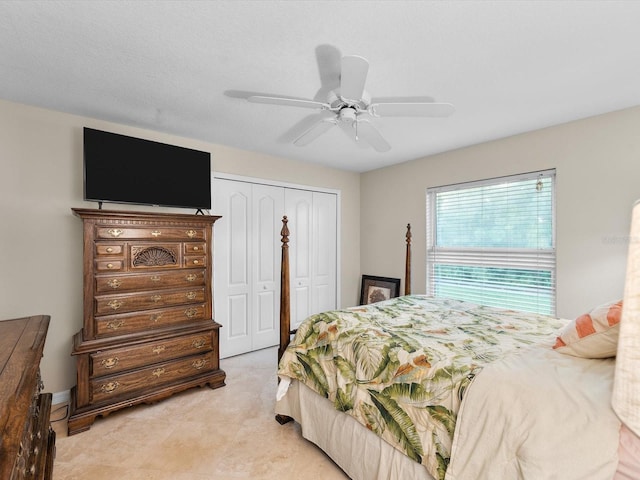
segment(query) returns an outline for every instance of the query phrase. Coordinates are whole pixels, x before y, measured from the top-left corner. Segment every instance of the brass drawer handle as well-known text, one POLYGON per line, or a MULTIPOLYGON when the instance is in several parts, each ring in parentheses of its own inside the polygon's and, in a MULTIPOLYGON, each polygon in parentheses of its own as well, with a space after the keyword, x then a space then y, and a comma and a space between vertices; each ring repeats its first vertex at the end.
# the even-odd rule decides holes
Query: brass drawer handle
POLYGON ((205 358, 205 359, 194 360, 192 363, 192 367, 197 370, 199 370, 206 366, 207 362, 208 364, 208 359, 205 358))
POLYGON ((193 249, 195 251, 199 251, 199 247, 198 246, 194 246, 193 249))
POLYGON ((106 283, 113 289, 117 289, 121 286, 122 282, 118 279, 111 279, 106 283))
POLYGON ((162 296, 160 295, 153 295, 152 297, 151 295, 151 300, 155 303, 156 303, 162 300, 162 296))
POLYGON ((107 232, 113 237, 119 237, 124 232, 120 229, 111 229, 107 232))
POLYGON ((159 369, 155 369, 152 373, 152 375, 158 378, 162 375, 165 374, 165 369, 163 368, 157 368, 159 369))
POLYGON ((111 253, 113 252, 113 248, 111 247, 107 247, 106 250, 107 253, 111 253))
POLYGON ((194 230, 188 230, 184 233, 190 238, 194 238, 197 234, 198 233, 194 230))
POLYGON ((193 264, 197 265, 198 263, 199 265, 199 260, 195 259, 197 260, 193 260, 193 264))
POLYGON ((119 361, 118 357, 109 357, 111 358, 104 359, 101 361, 101 365, 106 369, 110 369, 115 367, 118 363, 119 361))
POLYGON ((154 275, 150 277, 150 281, 155 283, 160 282, 161 278, 159 275, 154 275))
POLYGON ((192 345, 193 348, 199 349, 205 346, 206 342, 206 340, 202 338, 198 338, 193 340, 192 345))
POLYGON ((110 382, 106 384, 103 384, 100 389, 103 393, 111 393, 115 391, 120 385, 119 382, 115 381, 116 382, 110 382))
POLYGON ((151 232, 151 234, 152 236, 157 238, 157 237, 161 236, 161 232, 157 230, 155 230, 151 232))
POLYGON ((197 278, 198 277, 194 274, 190 274, 186 276, 186 280, 189 282, 194 282, 197 278))
POLYGON ((161 345, 154 347, 152 350, 154 353, 158 355, 166 349, 167 348, 163 345, 161 345))
POLYGON ((191 291, 186 293, 186 298, 189 300, 194 300, 197 296, 197 292, 196 292, 191 291))
POLYGON ((152 314, 150 317, 151 321, 154 321, 152 322, 157 323, 160 318, 162 318, 162 314, 152 314))
POLYGON ((110 307, 110 308, 114 310, 118 310, 123 304, 123 302, 118 300, 113 300, 106 304, 110 307))
POLYGON ((195 308, 191 308, 186 310, 185 310, 184 314, 189 318, 191 318, 197 315, 198 314, 198 310, 195 308))
POLYGON ((114 264, 110 263, 109 263, 106 265, 108 269, 112 269, 114 268, 114 264))
POLYGON ((106 328, 112 330, 116 330, 125 324, 125 320, 118 320, 114 321, 111 321, 107 323, 106 328))

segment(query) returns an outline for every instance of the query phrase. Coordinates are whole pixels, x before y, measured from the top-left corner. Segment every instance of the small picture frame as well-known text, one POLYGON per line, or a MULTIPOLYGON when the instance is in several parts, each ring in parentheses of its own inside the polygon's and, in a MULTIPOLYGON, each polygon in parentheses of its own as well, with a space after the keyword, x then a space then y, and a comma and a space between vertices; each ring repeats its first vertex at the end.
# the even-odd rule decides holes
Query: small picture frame
POLYGON ((400 279, 398 278, 381 277, 368 275, 363 275, 362 277, 360 305, 365 305, 385 300, 399 296, 400 283, 400 279))

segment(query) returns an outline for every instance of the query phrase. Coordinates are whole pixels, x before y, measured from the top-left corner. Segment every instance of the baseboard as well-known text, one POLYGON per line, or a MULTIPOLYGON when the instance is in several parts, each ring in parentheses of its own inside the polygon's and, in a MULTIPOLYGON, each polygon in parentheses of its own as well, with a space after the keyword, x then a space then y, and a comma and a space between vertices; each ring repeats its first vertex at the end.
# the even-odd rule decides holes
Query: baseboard
POLYGON ((70 400, 70 390, 65 390, 67 391, 56 392, 52 394, 52 405, 56 405, 66 403, 68 404, 70 400))

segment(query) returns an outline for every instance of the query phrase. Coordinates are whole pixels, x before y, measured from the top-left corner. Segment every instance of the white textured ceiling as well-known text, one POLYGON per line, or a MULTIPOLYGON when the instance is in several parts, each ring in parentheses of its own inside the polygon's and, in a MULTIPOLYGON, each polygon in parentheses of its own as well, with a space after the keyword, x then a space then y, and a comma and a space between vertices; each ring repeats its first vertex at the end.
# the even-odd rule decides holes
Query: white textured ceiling
POLYGON ((365 171, 453 149, 640 104, 640 1, 623 1, 167 1, 0 1, 0 98, 273 155, 355 171, 365 171), (241 98, 251 92, 312 99, 336 83, 340 56, 361 55, 371 63, 365 89, 374 97, 425 96, 455 105, 457 111, 448 118, 376 118, 372 120, 392 148, 385 154, 355 143, 340 129, 334 128, 307 146, 297 147, 290 142, 318 116, 308 109, 250 103, 241 98))

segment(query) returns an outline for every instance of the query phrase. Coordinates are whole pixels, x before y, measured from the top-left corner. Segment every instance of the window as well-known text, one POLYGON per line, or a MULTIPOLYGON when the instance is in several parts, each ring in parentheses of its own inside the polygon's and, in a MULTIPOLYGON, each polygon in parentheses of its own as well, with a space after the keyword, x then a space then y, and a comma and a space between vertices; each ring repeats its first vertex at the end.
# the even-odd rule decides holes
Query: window
POLYGON ((555 169, 519 175, 427 189, 427 292, 437 297, 456 298, 478 304, 555 315, 555 169))

